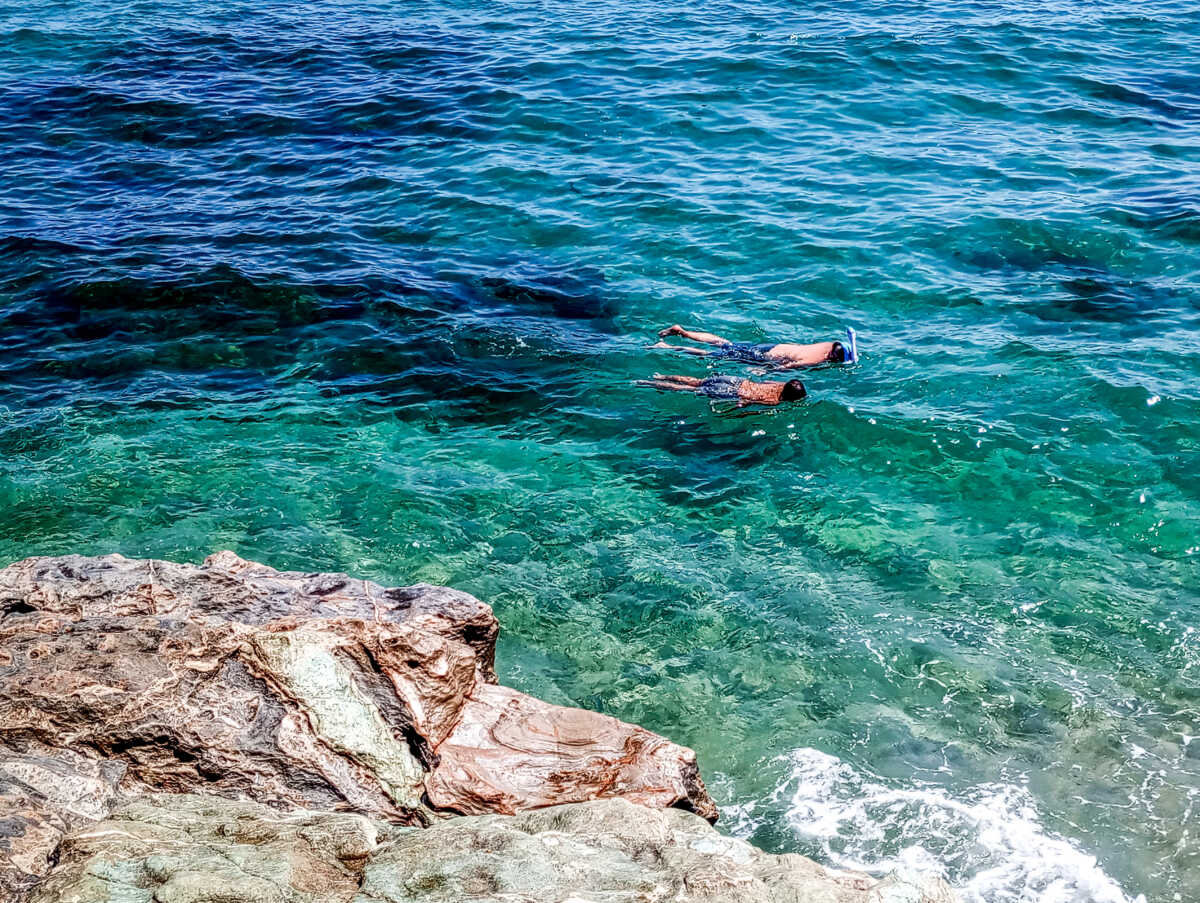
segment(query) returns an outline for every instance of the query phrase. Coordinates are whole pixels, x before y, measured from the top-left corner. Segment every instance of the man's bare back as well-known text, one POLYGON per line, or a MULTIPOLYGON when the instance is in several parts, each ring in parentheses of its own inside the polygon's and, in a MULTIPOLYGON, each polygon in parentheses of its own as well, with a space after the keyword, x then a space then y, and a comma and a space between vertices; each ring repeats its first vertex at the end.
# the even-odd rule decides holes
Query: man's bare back
POLYGON ((804 385, 799 380, 759 382, 727 375, 716 375, 702 379, 688 376, 655 374, 653 380, 639 380, 636 384, 668 391, 685 391, 715 399, 736 401, 739 407, 752 404, 773 406, 785 401, 799 401, 807 395, 804 385))
POLYGON ((699 343, 716 346, 711 350, 668 344, 662 340, 649 347, 678 351, 697 356, 727 359, 743 363, 765 364, 781 370, 817 366, 824 363, 854 363, 858 359, 856 337, 853 329, 847 330, 847 343, 836 341, 807 344, 787 343, 745 343, 733 342, 711 333, 687 330, 677 324, 660 331, 660 337, 679 336, 699 343))

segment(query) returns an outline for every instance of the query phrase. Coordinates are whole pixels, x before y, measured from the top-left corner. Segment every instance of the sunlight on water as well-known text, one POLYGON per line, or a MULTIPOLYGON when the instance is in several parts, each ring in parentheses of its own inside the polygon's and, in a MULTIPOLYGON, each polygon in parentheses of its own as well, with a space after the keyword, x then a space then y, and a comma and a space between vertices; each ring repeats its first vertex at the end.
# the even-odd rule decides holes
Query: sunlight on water
POLYGON ((938 861, 969 902, 1188 900, 1200 899, 1200 639, 1200 256, 1200 14, 1187 4, 765 4, 356 2, 318 9, 263 1, 35 3, 0 5, 0 561, 72 551, 197 560, 222 547, 279 567, 346 571, 382 581, 451 583, 494 604, 503 625, 499 667, 507 682, 551 700, 601 709, 693 745, 734 830, 765 846, 875 870, 938 861), (699 325, 741 341, 833 339, 856 327, 863 361, 802 374, 810 399, 782 410, 732 412, 701 399, 633 387, 652 373, 746 373, 645 347, 669 323, 699 325))

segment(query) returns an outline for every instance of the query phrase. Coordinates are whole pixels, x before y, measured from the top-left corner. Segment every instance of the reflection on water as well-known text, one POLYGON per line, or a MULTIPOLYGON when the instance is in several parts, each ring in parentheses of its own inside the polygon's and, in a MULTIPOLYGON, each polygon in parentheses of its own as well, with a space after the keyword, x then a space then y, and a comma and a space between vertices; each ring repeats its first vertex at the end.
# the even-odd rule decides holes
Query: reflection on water
POLYGON ((938 860, 970 901, 1192 899, 1200 889, 1195 803, 1200 791, 1200 537, 1200 330, 1196 267, 1200 20, 1182 3, 928 6, 575 4, 351 3, 325 12, 272 3, 101 1, 82 8, 40 2, 0 9, 0 428, 0 560, 77 550, 198 560, 219 547, 281 567, 340 570, 391 582, 448 582, 493 602, 504 624, 500 666, 509 682, 549 699, 601 709, 694 745, 734 830, 767 847, 870 868, 938 860), (770 411, 727 411, 700 398, 637 390, 651 372, 745 372, 646 349, 657 329, 679 321, 747 341, 831 339, 858 328, 863 362, 804 373, 809 400, 770 411))

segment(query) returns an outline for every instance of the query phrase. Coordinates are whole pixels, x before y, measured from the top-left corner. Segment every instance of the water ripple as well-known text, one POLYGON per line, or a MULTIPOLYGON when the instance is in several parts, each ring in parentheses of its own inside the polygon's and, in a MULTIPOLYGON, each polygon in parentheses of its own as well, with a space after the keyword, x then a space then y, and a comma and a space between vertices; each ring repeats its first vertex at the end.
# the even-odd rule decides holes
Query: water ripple
POLYGON ((449 582, 489 598, 503 617, 505 675, 529 691, 637 720, 696 747, 723 800, 754 814, 733 824, 765 845, 881 867, 903 855, 885 818, 858 819, 855 794, 902 801, 918 847, 942 856, 967 894, 1007 903, 1073 893, 1114 900, 1195 898, 1197 761, 1200 468, 1200 142, 1200 14, 1183 2, 846 4, 528 3, 360 1, 327 8, 232 0, 103 0, 86 4, 0 5, 0 497, 3 558, 78 550, 194 559, 222 546, 284 566, 347 570, 384 580, 449 582), (861 332, 864 363, 805 374, 811 401, 790 410, 732 412, 630 386, 651 371, 709 373, 704 363, 645 350, 654 330, 678 321, 748 340, 861 332), (794 763, 809 755, 841 763, 819 802, 842 820, 823 833, 797 821, 794 763), (1017 820, 1008 832, 983 810, 996 800, 1017 820))

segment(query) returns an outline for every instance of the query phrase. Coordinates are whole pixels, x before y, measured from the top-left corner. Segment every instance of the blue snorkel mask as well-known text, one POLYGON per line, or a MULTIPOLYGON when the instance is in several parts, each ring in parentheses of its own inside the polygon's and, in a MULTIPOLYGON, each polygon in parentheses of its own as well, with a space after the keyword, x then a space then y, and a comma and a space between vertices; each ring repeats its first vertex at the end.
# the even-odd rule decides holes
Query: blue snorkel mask
POLYGON ((859 358, 856 339, 856 331, 852 328, 847 328, 847 340, 845 344, 845 359, 844 363, 850 364, 858 362, 859 358))

